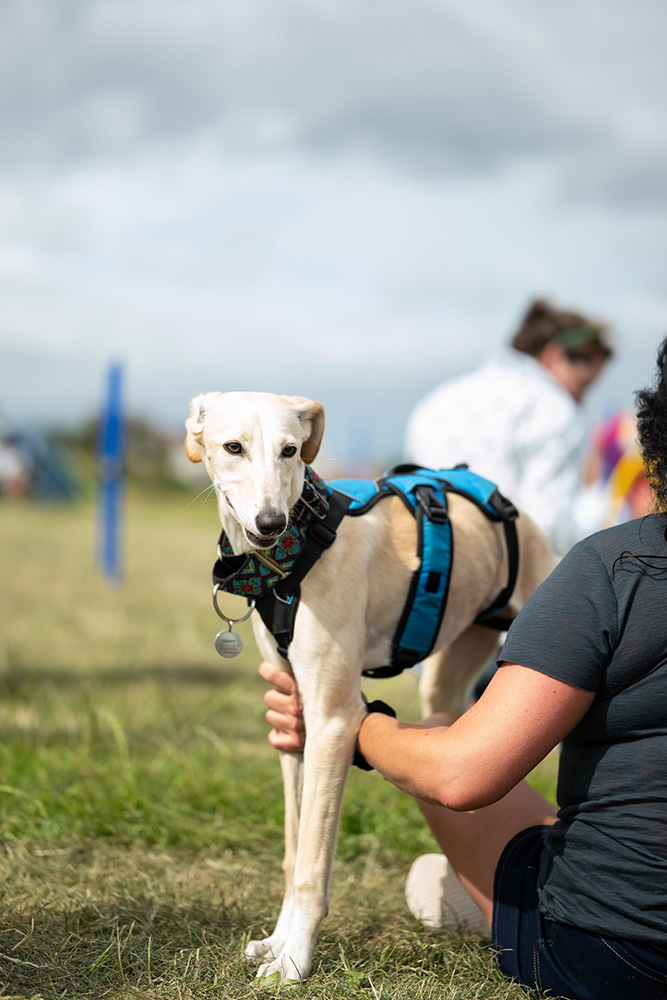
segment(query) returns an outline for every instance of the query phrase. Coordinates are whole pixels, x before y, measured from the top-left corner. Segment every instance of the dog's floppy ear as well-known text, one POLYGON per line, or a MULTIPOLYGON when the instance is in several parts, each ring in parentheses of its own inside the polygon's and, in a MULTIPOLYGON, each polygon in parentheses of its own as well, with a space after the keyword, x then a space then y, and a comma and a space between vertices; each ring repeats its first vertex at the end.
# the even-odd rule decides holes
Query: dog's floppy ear
POLYGON ((189 414, 185 422, 186 431, 185 448, 188 458, 194 463, 202 462, 204 456, 202 439, 206 413, 213 401, 220 396, 221 392, 210 392, 197 395, 191 402, 189 414))
POLYGON ((325 419, 324 408, 321 403, 304 397, 293 396, 287 397, 294 406, 298 416, 308 436, 303 442, 301 450, 301 457, 305 464, 309 464, 314 460, 319 450, 324 431, 325 419))

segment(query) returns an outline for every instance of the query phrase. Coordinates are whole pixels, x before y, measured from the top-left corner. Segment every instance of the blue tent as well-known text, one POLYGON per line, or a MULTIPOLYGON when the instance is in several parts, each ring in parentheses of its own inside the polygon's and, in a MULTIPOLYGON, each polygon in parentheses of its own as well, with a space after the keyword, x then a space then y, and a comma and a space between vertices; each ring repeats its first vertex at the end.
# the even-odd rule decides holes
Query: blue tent
MULTIPOLYGON (((46 436, 33 431, 8 431, 2 437, 2 445, 12 451, 17 462, 21 465, 26 487, 26 494, 38 499, 53 500, 71 500, 80 492, 80 484, 73 470, 73 464, 69 460, 64 448, 46 436)), ((0 493, 4 485, 0 482, 0 493)))

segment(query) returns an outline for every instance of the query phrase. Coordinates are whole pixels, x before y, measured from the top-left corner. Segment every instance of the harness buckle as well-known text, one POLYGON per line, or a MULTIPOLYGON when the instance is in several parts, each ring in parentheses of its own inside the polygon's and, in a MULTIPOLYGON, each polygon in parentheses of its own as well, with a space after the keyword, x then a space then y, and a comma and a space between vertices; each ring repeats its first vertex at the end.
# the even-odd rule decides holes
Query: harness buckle
POLYGON ((428 520, 436 524, 443 524, 447 522, 448 518, 448 509, 447 504, 438 498, 433 488, 427 485, 419 485, 413 489, 418 505, 422 510, 428 520))
POLYGON ((320 494, 315 493, 322 502, 324 506, 323 512, 318 511, 311 503, 306 500, 304 495, 302 494, 300 498, 300 502, 309 509, 314 516, 321 520, 325 518, 329 509, 328 504, 324 504, 324 501, 320 494))
POLYGON ((489 499, 489 503, 498 514, 503 521, 510 521, 514 520, 519 516, 517 509, 511 501, 496 489, 489 499))
POLYGON ((278 589, 274 587, 273 593, 274 597, 279 601, 284 604, 289 606, 293 603, 295 596, 294 592, 285 597, 281 595, 278 589))
POLYGON ((289 571, 285 571, 277 562, 260 550, 256 549, 252 549, 252 554, 256 559, 262 563, 272 572, 278 575, 282 580, 289 575, 289 571))
POLYGON ((330 506, 328 501, 325 497, 315 486, 311 478, 307 475, 304 480, 303 490, 299 499, 310 512, 316 516, 319 520, 323 520, 327 515, 330 506), (311 501, 307 500, 305 494, 308 488, 313 495, 313 500, 318 501, 321 505, 321 511, 311 501))

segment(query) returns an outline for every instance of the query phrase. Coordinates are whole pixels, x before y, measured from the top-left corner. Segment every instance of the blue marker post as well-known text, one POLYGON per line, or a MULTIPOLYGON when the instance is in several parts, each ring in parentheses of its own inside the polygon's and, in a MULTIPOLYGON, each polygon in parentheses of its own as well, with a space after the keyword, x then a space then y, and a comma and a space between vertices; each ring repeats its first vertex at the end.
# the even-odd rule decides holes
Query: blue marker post
POLYGON ((100 478, 98 490, 98 558, 107 579, 120 582, 123 576, 123 563, 121 550, 124 488, 125 426, 122 408, 122 389, 123 371, 121 365, 111 365, 108 373, 107 396, 103 405, 98 428, 97 457, 100 478))

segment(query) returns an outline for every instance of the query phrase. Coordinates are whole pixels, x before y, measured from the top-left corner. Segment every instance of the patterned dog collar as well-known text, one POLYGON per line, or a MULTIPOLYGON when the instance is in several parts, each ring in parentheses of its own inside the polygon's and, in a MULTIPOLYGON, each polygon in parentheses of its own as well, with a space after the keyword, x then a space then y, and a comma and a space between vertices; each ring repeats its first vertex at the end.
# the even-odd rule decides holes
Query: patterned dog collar
POLYGON ((225 532, 221 533, 218 543, 218 559, 213 568, 213 582, 226 591, 249 599, 264 597, 283 579, 289 575, 304 546, 308 528, 314 519, 323 519, 327 513, 331 488, 307 465, 305 472, 303 491, 299 499, 292 509, 287 527, 274 546, 261 550, 255 549, 240 555, 235 554, 225 532))

